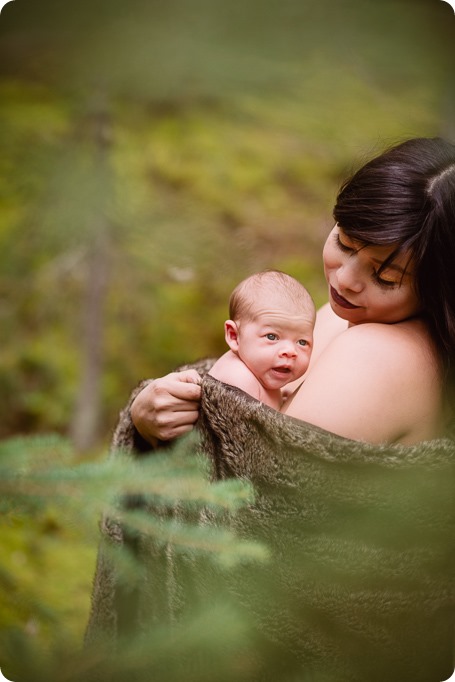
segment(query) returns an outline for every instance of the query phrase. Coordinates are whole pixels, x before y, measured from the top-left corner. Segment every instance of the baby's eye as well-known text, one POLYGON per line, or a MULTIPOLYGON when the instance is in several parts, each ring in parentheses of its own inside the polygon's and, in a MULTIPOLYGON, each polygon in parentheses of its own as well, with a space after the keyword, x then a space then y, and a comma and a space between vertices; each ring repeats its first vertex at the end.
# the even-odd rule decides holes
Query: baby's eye
POLYGON ((276 334, 272 333, 268 333, 267 335, 266 333, 266 338, 271 341, 277 340, 278 338, 278 336, 276 334))
POLYGON ((309 343, 304 339, 300 339, 297 343, 302 346, 305 346, 309 343))

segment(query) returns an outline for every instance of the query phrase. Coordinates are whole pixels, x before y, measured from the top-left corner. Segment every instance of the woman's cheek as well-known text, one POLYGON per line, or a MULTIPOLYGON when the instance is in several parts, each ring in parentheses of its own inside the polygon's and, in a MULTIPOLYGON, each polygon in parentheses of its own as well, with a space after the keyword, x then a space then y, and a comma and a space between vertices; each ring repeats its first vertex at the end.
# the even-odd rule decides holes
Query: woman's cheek
POLYGON ((329 280, 329 273, 337 267, 332 257, 329 249, 323 251, 323 268, 325 277, 328 282, 329 280))

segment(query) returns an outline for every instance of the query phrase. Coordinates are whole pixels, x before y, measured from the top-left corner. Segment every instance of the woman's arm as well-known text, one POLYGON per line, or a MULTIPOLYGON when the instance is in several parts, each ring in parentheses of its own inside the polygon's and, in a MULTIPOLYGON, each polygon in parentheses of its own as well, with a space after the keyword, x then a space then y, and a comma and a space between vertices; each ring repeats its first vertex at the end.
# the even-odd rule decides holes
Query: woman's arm
POLYGON ((416 319, 394 325, 378 324, 365 324, 352 327, 331 340, 308 373, 302 386, 285 404, 283 410, 286 414, 316 425, 342 436, 373 443, 398 442, 409 444, 438 436, 438 420, 441 410, 441 382, 430 340, 423 324, 416 319))
POLYGON ((161 378, 152 381, 141 391, 134 401, 131 407, 131 417, 137 430, 145 440, 155 446, 159 440, 171 440, 191 430, 198 417, 201 390, 200 385, 200 375, 196 370, 190 369, 171 373, 161 378))

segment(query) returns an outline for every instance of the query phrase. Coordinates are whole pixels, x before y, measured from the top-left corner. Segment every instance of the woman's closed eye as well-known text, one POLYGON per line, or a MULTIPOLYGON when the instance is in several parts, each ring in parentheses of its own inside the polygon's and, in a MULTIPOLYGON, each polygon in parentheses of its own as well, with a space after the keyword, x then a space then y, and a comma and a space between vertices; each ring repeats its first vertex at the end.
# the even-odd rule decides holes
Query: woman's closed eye
POLYGON ((347 244, 341 241, 339 233, 338 232, 335 236, 336 246, 337 244, 338 248, 344 252, 351 252, 351 253, 355 252, 355 249, 347 244))
POLYGON ((393 288, 399 285, 400 284, 398 281, 385 279, 380 275, 380 271, 373 269, 373 278, 378 285, 382 287, 389 288, 393 288))
MULTIPOLYGON (((380 269, 377 270, 373 268, 372 275, 374 282, 380 286, 384 288, 393 288, 401 284, 395 280, 389 280, 382 277, 380 273, 380 269)), ((345 243, 340 239, 339 233, 335 235, 336 240, 336 244, 340 250, 344 252, 353 254, 357 252, 357 249, 345 243)))

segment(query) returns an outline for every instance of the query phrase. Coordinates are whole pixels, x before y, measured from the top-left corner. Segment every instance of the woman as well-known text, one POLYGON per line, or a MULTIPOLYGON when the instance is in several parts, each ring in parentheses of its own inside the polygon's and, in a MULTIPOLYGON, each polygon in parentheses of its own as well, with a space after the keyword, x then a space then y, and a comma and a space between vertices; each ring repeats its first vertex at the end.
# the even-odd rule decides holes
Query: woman
MULTIPOLYGON (((287 414, 347 438, 372 443, 398 443, 409 445, 435 438, 442 434, 452 414, 451 395, 455 350, 455 145, 440 139, 416 138, 398 145, 366 164, 340 189, 334 211, 335 225, 326 242, 323 253, 324 269, 329 288, 329 302, 319 312, 315 331, 313 356, 304 381, 283 407, 287 414)), ((131 416, 138 431, 147 441, 170 440, 190 430, 197 419, 200 395, 199 376, 195 370, 186 370, 153 381, 138 395, 131 408, 131 416)))

